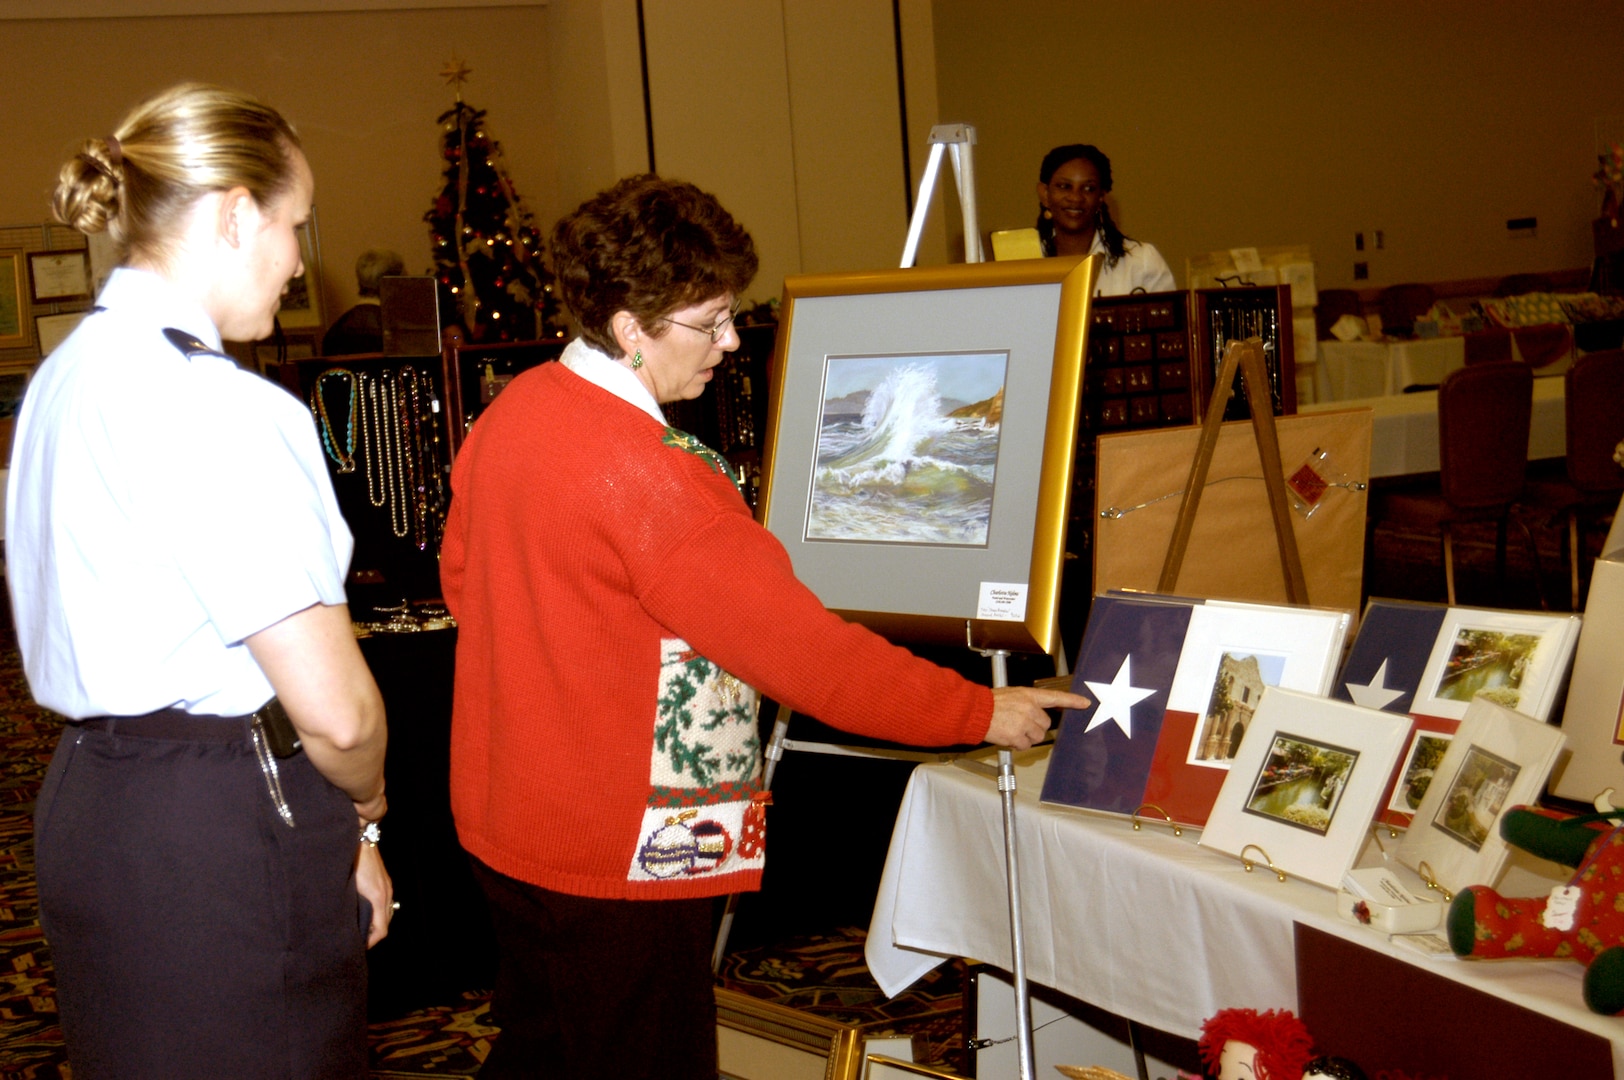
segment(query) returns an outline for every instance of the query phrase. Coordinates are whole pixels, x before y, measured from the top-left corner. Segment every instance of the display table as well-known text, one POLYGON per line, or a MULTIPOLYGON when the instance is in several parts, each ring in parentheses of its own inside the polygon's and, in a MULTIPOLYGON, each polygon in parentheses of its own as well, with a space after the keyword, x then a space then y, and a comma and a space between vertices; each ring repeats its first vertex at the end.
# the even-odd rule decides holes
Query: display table
MULTIPOLYGON (((1440 465, 1436 390, 1343 401, 1322 401, 1301 406, 1298 412, 1309 413, 1368 407, 1375 413, 1370 466, 1370 477, 1386 477, 1438 472, 1440 465)), ((1528 457, 1531 461, 1565 456, 1565 380, 1560 376, 1535 377, 1528 457)))
POLYGON ((1401 394, 1411 385, 1437 386, 1449 372, 1465 366, 1465 338, 1457 336, 1388 342, 1351 341, 1324 341, 1319 343, 1319 361, 1316 372, 1316 400, 1320 403, 1401 394))
MULTIPOLYGON (((1197 1038, 1202 1021, 1222 1007, 1298 1008, 1296 925, 1301 924, 1398 962, 1483 992, 1611 1043, 1614 1070, 1624 1077, 1624 1020, 1595 1016, 1581 1002, 1581 966, 1571 962, 1475 963, 1448 958, 1427 960, 1377 933, 1338 918, 1332 891, 1293 879, 1282 883, 1264 868, 1249 873, 1234 859, 1197 846, 1193 829, 1176 838, 1164 824, 1135 831, 1125 819, 1076 812, 1037 803, 1048 751, 1019 755, 1018 832, 1029 979, 1134 1021, 1187 1038, 1197 1038)), ((918 767, 901 806, 868 937, 866 959, 881 988, 894 995, 950 956, 970 957, 1008 969, 1012 967, 999 794, 990 769, 964 763, 918 767)), ((1380 862, 1373 844, 1362 861, 1380 862)))
POLYGON ((369 951, 369 1014, 374 1021, 395 1018, 417 1009, 456 1003, 465 991, 490 988, 494 981, 496 950, 485 901, 456 837, 449 801, 449 762, 452 684, 457 630, 449 628, 410 633, 381 633, 362 638, 358 644, 382 694, 390 731, 384 771, 390 811, 383 821, 380 848, 401 906, 385 939, 369 951))

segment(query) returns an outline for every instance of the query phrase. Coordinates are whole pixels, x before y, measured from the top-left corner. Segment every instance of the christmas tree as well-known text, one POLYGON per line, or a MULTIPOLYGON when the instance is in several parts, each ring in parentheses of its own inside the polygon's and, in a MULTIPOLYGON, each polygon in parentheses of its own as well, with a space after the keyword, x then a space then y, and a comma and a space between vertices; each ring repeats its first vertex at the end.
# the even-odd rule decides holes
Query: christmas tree
POLYGON ((454 60, 442 74, 458 89, 455 107, 440 116, 445 185, 425 219, 430 226, 443 323, 460 322, 470 342, 513 341, 565 336, 551 277, 542 260, 542 239, 504 166, 500 144, 487 135, 484 112, 463 103, 460 87, 470 69, 454 60))

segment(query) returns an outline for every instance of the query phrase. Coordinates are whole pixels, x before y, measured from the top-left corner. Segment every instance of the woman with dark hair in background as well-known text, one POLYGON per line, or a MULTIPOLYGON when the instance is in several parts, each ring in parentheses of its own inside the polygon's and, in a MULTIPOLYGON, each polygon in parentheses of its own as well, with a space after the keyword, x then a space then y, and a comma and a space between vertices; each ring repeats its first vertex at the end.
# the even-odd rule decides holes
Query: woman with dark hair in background
POLYGON ((765 823, 757 717, 758 691, 838 728, 922 746, 989 742, 1026 748, 1049 727, 1043 709, 1087 702, 1068 693, 977 686, 831 614, 797 578, 782 544, 754 520, 726 460, 665 421, 662 404, 699 397, 727 352, 739 347, 733 316, 758 264, 751 237, 712 196, 689 184, 640 175, 595 196, 557 224, 551 246, 560 292, 581 329, 559 360, 519 375, 478 419, 457 459, 441 566, 446 599, 459 624, 451 759, 453 815, 492 911, 500 958, 492 1012, 502 1029, 481 1076, 707 1080, 717 1077, 712 915, 715 896, 760 888, 765 823))
POLYGON ((1171 291, 1177 287, 1165 260, 1152 245, 1126 237, 1117 226, 1104 198, 1113 188, 1110 158, 1090 144, 1072 144, 1052 149, 1041 161, 1037 191, 1040 208, 1037 227, 1045 256, 1104 254, 1105 262, 1096 285, 1096 296, 1117 296, 1137 291, 1154 292, 1171 291))
POLYGON ((7 494, 7 580, 23 663, 35 700, 68 719, 35 805, 36 863, 41 920, 51 951, 67 1057, 75 1080, 359 1080, 366 1076, 366 947, 386 934, 392 889, 375 845, 384 808, 384 705, 354 638, 343 587, 353 539, 339 512, 310 413, 295 397, 220 353, 222 341, 266 338, 289 280, 303 273, 296 228, 310 217, 314 181, 295 132, 275 110, 234 91, 183 84, 142 103, 108 136, 89 139, 61 171, 53 207, 59 219, 85 233, 109 232, 122 258, 89 314, 35 373, 19 414, 7 494))

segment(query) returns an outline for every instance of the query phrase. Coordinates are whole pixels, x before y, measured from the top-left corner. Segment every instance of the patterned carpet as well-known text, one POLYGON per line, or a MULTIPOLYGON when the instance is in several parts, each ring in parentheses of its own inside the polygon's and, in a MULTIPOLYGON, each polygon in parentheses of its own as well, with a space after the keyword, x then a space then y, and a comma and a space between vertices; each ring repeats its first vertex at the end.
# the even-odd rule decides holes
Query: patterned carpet
MULTIPOLYGON (((56 1010, 49 953, 39 925, 33 863, 32 806, 60 729, 60 721, 31 702, 8 626, 0 626, 0 1077, 18 1080, 70 1080, 56 1010)), ((912 1036, 918 1061, 963 1069, 962 965, 947 964, 907 993, 887 1002, 870 977, 862 959, 863 931, 851 928, 778 945, 741 950, 727 957, 722 982, 736 990, 861 1026, 867 1034, 912 1036)), ((500 1031, 489 1023, 489 994, 475 991, 458 1001, 371 1024, 369 1031, 373 1076, 382 1080, 475 1076, 500 1031)))

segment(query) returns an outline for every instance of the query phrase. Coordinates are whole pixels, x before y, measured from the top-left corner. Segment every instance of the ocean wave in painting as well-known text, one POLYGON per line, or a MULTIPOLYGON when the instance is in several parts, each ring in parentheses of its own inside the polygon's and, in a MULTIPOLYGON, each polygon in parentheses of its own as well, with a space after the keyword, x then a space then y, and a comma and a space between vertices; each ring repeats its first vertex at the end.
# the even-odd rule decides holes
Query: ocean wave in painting
POLYGON ((982 545, 987 542, 1002 415, 1002 390, 988 400, 950 410, 944 407, 932 368, 921 364, 904 364, 889 372, 867 398, 861 413, 826 410, 820 431, 806 539, 982 545))

